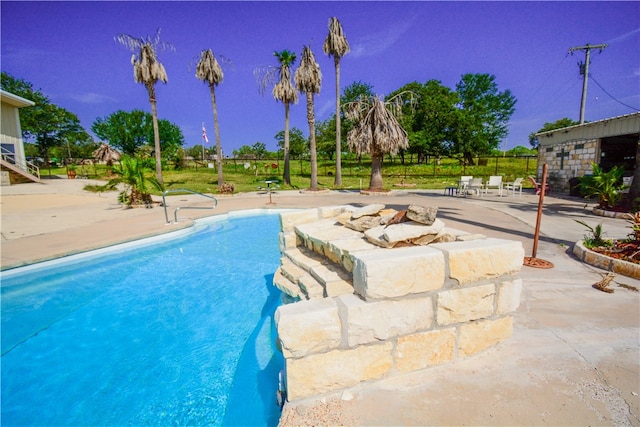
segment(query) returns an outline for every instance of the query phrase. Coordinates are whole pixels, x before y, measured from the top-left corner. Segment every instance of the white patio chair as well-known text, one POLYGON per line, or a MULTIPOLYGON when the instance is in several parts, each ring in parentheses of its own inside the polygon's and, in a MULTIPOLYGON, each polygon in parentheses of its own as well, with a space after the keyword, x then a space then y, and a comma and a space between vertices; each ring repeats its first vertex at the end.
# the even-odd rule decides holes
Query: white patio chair
POLYGON ((523 195, 522 194, 522 184, 523 178, 516 178, 513 182, 507 183, 505 185, 505 189, 508 195, 510 189, 512 191, 514 196, 517 189, 519 192, 519 196, 523 195))
POLYGON ((486 184, 484 188, 485 195, 486 194, 488 194, 488 190, 492 188, 494 188, 498 190, 498 196, 502 196, 503 185, 502 180, 502 176, 490 176, 489 180, 486 184))
POLYGON ((458 182, 458 190, 457 192, 458 196, 465 196, 469 186, 470 181, 473 179, 473 176, 461 176, 461 178, 458 182))
POLYGON ((472 193, 472 192, 480 196, 483 189, 483 185, 482 178, 472 178, 469 182, 467 189, 467 194, 472 193))

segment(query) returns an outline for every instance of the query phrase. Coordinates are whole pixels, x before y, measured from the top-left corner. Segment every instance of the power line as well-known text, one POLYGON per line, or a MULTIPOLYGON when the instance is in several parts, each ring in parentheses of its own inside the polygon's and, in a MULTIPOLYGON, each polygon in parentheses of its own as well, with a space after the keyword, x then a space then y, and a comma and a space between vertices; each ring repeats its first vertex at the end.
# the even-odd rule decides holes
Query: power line
POLYGON ((627 104, 619 100, 612 95, 600 85, 598 81, 592 76, 594 75, 589 76, 600 89, 612 99, 617 102, 631 109, 636 111, 640 111, 640 109, 638 109, 627 104))

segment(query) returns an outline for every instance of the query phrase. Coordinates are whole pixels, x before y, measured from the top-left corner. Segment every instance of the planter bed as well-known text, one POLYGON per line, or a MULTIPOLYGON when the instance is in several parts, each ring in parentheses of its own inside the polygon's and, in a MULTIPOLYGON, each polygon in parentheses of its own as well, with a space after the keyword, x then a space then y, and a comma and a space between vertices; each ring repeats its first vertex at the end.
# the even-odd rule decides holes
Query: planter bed
POLYGON ((577 241, 573 248, 573 254, 581 261, 593 266, 606 270, 637 279, 640 279, 640 265, 630 262, 610 257, 591 250, 584 246, 584 241, 577 241))

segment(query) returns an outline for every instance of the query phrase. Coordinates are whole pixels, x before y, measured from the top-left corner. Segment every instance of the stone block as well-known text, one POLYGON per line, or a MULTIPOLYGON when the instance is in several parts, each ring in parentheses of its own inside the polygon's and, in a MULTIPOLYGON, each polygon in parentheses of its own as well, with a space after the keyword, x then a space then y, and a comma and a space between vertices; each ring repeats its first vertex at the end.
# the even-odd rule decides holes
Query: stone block
POLYGON ((361 382, 383 378, 392 369, 392 343, 387 342, 379 344, 344 350, 334 350, 326 353, 316 354, 300 359, 286 359, 288 400, 291 401, 346 388, 354 386, 361 382))
POLYGON ((405 336, 398 339, 395 352, 395 368, 402 372, 411 372, 433 366, 440 365, 451 361, 455 358, 456 338, 456 328, 450 328, 446 329, 423 332, 405 336))
POLYGON ((509 315, 495 320, 487 320, 465 324, 460 326, 458 345, 458 357, 464 357, 470 356, 495 345, 511 336, 513 329, 512 319, 509 315))
POLYGON ((288 211, 280 213, 281 231, 286 232, 293 231, 295 226, 302 224, 318 221, 319 217, 319 212, 317 208, 312 209, 308 209, 296 210, 288 211))
POLYGON ((338 205, 336 206, 330 206, 322 207, 318 208, 320 218, 332 218, 346 212, 353 212, 355 209, 355 207, 350 205, 338 205))
POLYGON ((408 247, 391 250, 377 250, 358 252, 354 257, 353 282, 356 292, 367 300, 374 299, 398 297, 440 289, 444 285, 445 277, 445 262, 443 253, 435 248, 421 247, 408 247))
POLYGON ((309 274, 306 274, 298 278, 297 282, 301 290, 307 299, 323 299, 326 295, 324 286, 319 283, 316 279, 309 274))
POLYGON ((401 241, 406 241, 419 238, 424 235, 437 234, 441 232, 444 228, 444 224, 440 219, 436 219, 431 225, 426 225, 415 222, 407 222, 399 224, 390 225, 382 230, 382 237, 388 242, 393 243, 401 241))
POLYGON ((302 298, 301 295, 301 290, 297 283, 293 282, 288 278, 282 274, 282 269, 283 268, 279 267, 274 274, 273 283, 274 286, 294 300, 298 300, 302 298))
POLYGON ((462 285, 507 274, 517 273, 522 267, 524 258, 524 249, 521 242, 491 238, 481 240, 476 240, 464 242, 441 243, 430 245, 446 252, 448 256, 450 277, 456 280, 462 285))
POLYGON ((295 248, 302 242, 294 232, 286 232, 288 233, 280 232, 279 235, 279 245, 281 253, 284 253, 286 250, 295 248))
POLYGON ((428 225, 432 225, 436 219, 437 211, 437 207, 427 207, 416 205, 409 205, 407 211, 407 217, 412 220, 422 224, 428 225))
POLYGON ((306 271, 310 271, 314 267, 323 264, 323 259, 316 254, 310 251, 303 250, 297 249, 292 249, 285 252, 285 256, 295 264, 306 271))
POLYGON ((495 287, 493 283, 481 286, 443 291, 438 294, 436 318, 439 325, 445 325, 476 320, 488 317, 492 315, 494 310, 495 287))
POLYGON ((345 295, 337 298, 337 301, 343 322, 346 326, 347 334, 347 343, 349 347, 376 342, 430 328, 433 323, 433 316, 432 299, 428 297, 422 297, 399 300, 387 300, 371 302, 365 302, 355 295, 345 295))
POLYGON ((381 210, 385 208, 385 204, 370 204, 359 208, 355 209, 352 213, 351 219, 356 219, 365 216, 372 216, 378 214, 381 210))
POLYGON ((326 281, 324 286, 326 297, 330 298, 339 296, 344 295, 351 295, 355 292, 352 284, 350 281, 342 280, 326 281))
POLYGON ((325 248, 327 252, 327 257, 334 262, 338 262, 349 272, 353 272, 353 263, 352 254, 357 252, 375 249, 376 246, 362 238, 362 235, 358 233, 359 234, 357 238, 343 238, 330 241, 325 248))
POLYGON ((297 358, 334 349, 340 346, 342 329, 336 302, 332 299, 315 299, 307 301, 303 301, 278 307, 275 314, 275 320, 278 333, 278 338, 281 344, 283 355, 287 358, 297 358))
POLYGON ((520 303, 522 287, 522 279, 514 279, 514 280, 502 282, 498 287, 497 312, 499 314, 505 314, 513 312, 519 307, 520 303))

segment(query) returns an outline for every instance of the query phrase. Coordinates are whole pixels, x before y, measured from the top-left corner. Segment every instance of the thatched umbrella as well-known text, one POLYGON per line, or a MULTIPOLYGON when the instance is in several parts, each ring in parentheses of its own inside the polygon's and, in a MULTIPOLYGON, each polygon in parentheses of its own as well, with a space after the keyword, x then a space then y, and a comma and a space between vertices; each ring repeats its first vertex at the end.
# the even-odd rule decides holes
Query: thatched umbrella
POLYGON ((93 151, 92 155, 96 161, 101 161, 106 162, 107 166, 110 167, 112 166, 114 161, 119 161, 121 157, 121 153, 106 143, 102 143, 95 151, 93 151))
POLYGON ((402 128, 395 116, 387 107, 398 107, 396 102, 384 102, 377 96, 370 100, 362 100, 350 103, 345 106, 345 115, 356 124, 346 137, 349 148, 357 154, 367 153, 371 155, 372 161, 372 170, 368 191, 384 191, 381 171, 384 154, 396 155, 400 149, 408 148, 409 143, 406 131, 402 128))

